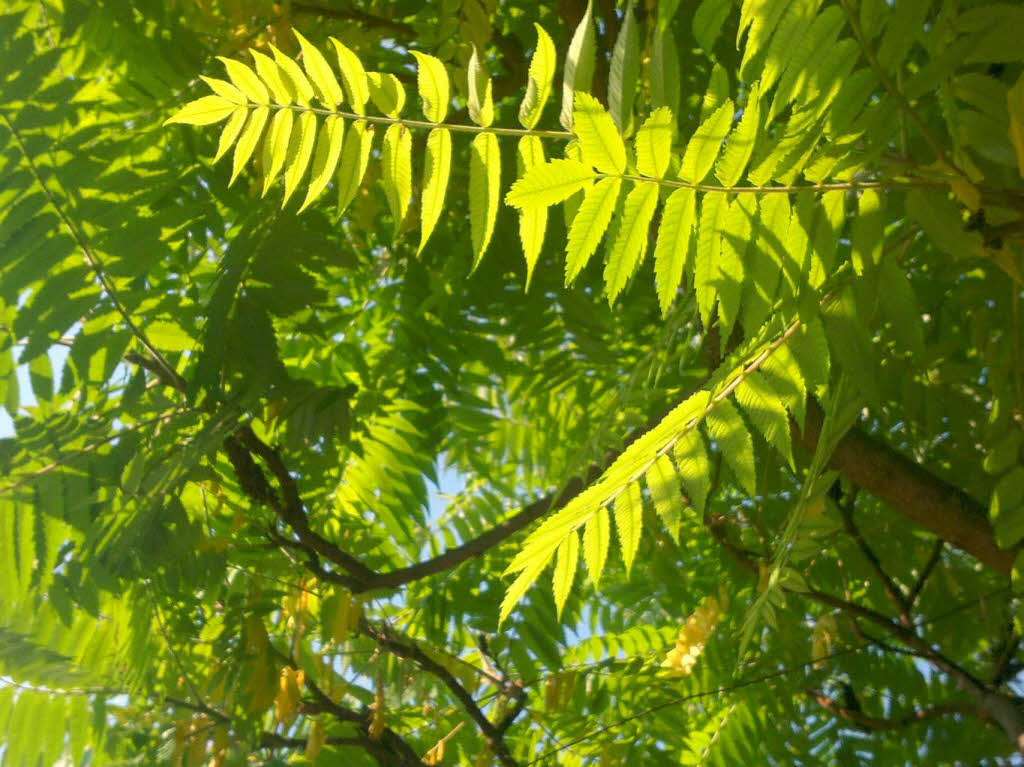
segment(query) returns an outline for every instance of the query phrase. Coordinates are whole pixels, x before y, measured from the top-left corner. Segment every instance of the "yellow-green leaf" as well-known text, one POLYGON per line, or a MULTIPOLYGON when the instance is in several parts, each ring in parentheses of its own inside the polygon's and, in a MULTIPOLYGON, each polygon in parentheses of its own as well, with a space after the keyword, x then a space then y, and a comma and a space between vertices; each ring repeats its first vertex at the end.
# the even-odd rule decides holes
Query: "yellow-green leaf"
POLYGON ((552 90, 552 82, 556 66, 556 51, 553 41, 544 29, 538 24, 534 24, 537 31, 538 41, 529 66, 527 89, 519 110, 519 120, 524 127, 531 129, 537 124, 552 90))
POLYGON ((756 478, 752 440, 736 407, 729 400, 721 400, 705 419, 710 437, 718 446, 725 461, 742 487, 752 496, 756 495, 756 478))
POLYGON ((505 198, 506 204, 517 208, 547 207, 565 200, 588 185, 596 176, 595 172, 576 160, 568 159, 555 159, 528 169, 525 175, 514 183, 505 198))
POLYGON ((344 94, 332 70, 323 54, 297 31, 293 31, 300 44, 304 68, 317 92, 317 96, 322 104, 329 109, 333 109, 344 100, 344 94))
POLYGON ((452 148, 449 129, 435 128, 428 134, 421 207, 421 236, 418 254, 422 251, 429 238, 442 211, 450 173, 452 148))
POLYGON ((250 110, 243 106, 238 106, 232 113, 230 118, 223 129, 220 137, 217 151, 212 162, 216 163, 234 144, 243 128, 250 110))
POLYGON ((672 448, 678 474, 693 506, 697 513, 703 515, 705 503, 710 487, 711 469, 704 438, 696 427, 683 433, 672 448))
POLYGON ((467 71, 468 89, 467 107, 471 120, 475 123, 484 127, 489 126, 493 121, 494 113, 491 78, 481 62, 475 45, 473 45, 467 71))
POLYGON ((663 209, 654 253, 657 290, 662 313, 666 314, 678 290, 687 262, 691 257, 691 236, 696 218, 696 193, 693 189, 679 188, 670 195, 663 209))
POLYGON ((623 174, 626 166, 626 151, 622 138, 610 115, 594 97, 584 92, 577 92, 573 117, 573 130, 578 138, 584 161, 604 173, 623 174))
POLYGON ((742 177, 754 149, 760 121, 759 89, 756 83, 749 89, 747 101, 742 117, 734 130, 730 133, 724 150, 715 170, 716 176, 723 185, 730 187, 735 186, 742 177))
POLYGON ((236 60, 223 57, 218 57, 225 67, 230 80, 248 99, 259 104, 265 105, 270 103, 270 95, 265 86, 260 79, 248 66, 236 60))
POLYGON ((596 41, 593 20, 592 0, 588 0, 586 11, 575 31, 568 50, 564 66, 560 122, 566 130, 573 130, 575 99, 576 92, 588 92, 592 84, 596 57, 596 41))
POLYGON ((271 43, 270 47, 276 63, 281 71, 283 78, 289 81, 290 88, 296 95, 297 101, 302 105, 307 105, 316 95, 313 87, 306 75, 295 61, 283 53, 271 43))
MULTIPOLYGON (((546 229, 547 209, 542 205, 520 209, 519 232, 527 268, 526 289, 529 289, 533 271, 542 248, 546 229)), ((538 136, 525 136, 519 139, 517 150, 517 161, 518 177, 522 177, 532 168, 545 163, 543 144, 538 136)))
POLYGON ((520 599, 539 576, 548 563, 548 558, 538 558, 525 567, 507 590, 500 608, 499 625, 506 619, 520 599))
POLYGON ((735 390, 736 401, 747 415, 749 421, 762 435, 768 444, 774 447, 788 463, 790 468, 794 468, 788 413, 765 375, 757 371, 751 371, 735 390))
POLYGON ((566 285, 571 284, 586 265, 597 248, 607 229, 618 202, 622 182, 620 178, 611 177, 602 179, 588 190, 572 222, 567 240, 565 275, 566 285))
POLYGON ((500 197, 500 157, 497 137, 491 133, 481 133, 475 137, 471 145, 470 168, 470 226, 474 257, 473 270, 478 265, 486 250, 493 233, 500 197))
POLYGON ((364 114, 369 94, 366 72, 360 60, 353 51, 335 38, 328 38, 335 49, 345 90, 353 110, 356 114, 364 114))
POLYGON ((264 142, 262 163, 264 174, 264 181, 262 194, 265 195, 284 166, 287 158, 294 117, 293 111, 289 109, 282 109, 277 111, 273 118, 266 138, 264 142))
POLYGON ((557 612, 559 618, 573 584, 579 557, 579 538, 578 534, 574 529, 557 549, 553 580, 553 589, 557 612))
POLYGON ((637 132, 635 139, 636 161, 638 170, 642 175, 660 179, 664 177, 671 159, 671 150, 675 129, 675 119, 670 109, 666 107, 659 107, 653 111, 637 132))
POLYGON ((724 139, 730 129, 735 108, 731 99, 726 99, 700 126, 688 142, 683 158, 679 173, 680 178, 689 182, 700 183, 714 164, 724 139))
POLYGON ((311 112, 301 112, 291 138, 286 162, 284 179, 285 189, 282 208, 294 192, 306 171, 313 153, 316 138, 317 126, 316 115, 311 112))
POLYGON ((338 178, 339 208, 339 214, 343 212, 355 197, 368 165, 374 132, 374 128, 361 120, 353 123, 344 140, 338 178))
POLYGON ((591 580, 596 587, 599 583, 610 545, 610 527, 608 509, 602 505, 586 522, 583 535, 583 550, 584 558, 591 580))
POLYGON ((369 96, 374 105, 385 115, 392 117, 398 117, 403 109, 406 98, 404 87, 395 75, 389 73, 367 72, 367 80, 369 96))
POLYGON ((212 95, 199 98, 186 104, 177 112, 165 121, 164 125, 175 123, 195 125, 206 125, 218 122, 227 118, 236 110, 237 104, 219 95, 212 95))
POLYGON ((321 194, 333 176, 342 152, 345 121, 336 115, 329 115, 321 126, 312 165, 310 182, 306 196, 299 210, 301 212, 321 194))
POLYGON ((235 146, 233 157, 233 165, 231 178, 229 184, 233 183, 251 156, 262 136, 269 114, 269 106, 260 106, 252 111, 238 141, 235 146))
POLYGON ((254 60, 257 74, 268 87, 275 102, 281 105, 291 105, 296 101, 295 96, 290 79, 284 76, 277 64, 271 58, 256 50, 249 50, 254 60))
POLYGON ((631 569, 639 543, 642 526, 642 517, 643 509, 641 491, 637 482, 630 482, 615 500, 615 522, 627 575, 631 569))
POLYGON ((243 105, 247 103, 246 97, 240 90, 230 83, 220 79, 203 76, 199 77, 213 90, 215 94, 224 98, 236 104, 243 105))
POLYGON ((666 526, 674 542, 679 543, 679 532, 684 508, 679 481, 674 467, 669 457, 663 454, 658 457, 645 476, 645 481, 650 492, 654 508, 666 526))
POLYGON ((405 125, 393 124, 387 128, 384 136, 381 155, 382 169, 382 180, 394 223, 394 231, 396 235, 408 209, 412 190, 411 167, 411 132, 405 125))
POLYGON ((604 274, 608 299, 612 303, 642 262, 647 250, 649 228, 658 200, 658 185, 651 182, 637 183, 626 198, 621 219, 604 274))
POLYGON ((632 1, 626 9, 615 44, 609 71, 608 100, 610 114, 619 130, 626 133, 630 127, 640 69, 640 38, 632 8, 632 1))
POLYGON ((651 54, 650 75, 651 105, 655 107, 666 106, 672 110, 675 115, 679 111, 680 88, 679 56, 674 36, 670 29, 655 36, 651 54))
POLYGON ((709 192, 703 196, 698 224, 698 231, 694 270, 694 283, 701 320, 706 328, 710 320, 711 313, 717 301, 717 287, 714 281, 717 262, 721 249, 721 233, 722 223, 728 210, 728 202, 725 192, 709 192))
POLYGON ((450 90, 448 74, 440 60, 433 56, 417 51, 411 51, 412 55, 416 58, 418 66, 418 87, 422 102, 423 113, 428 121, 438 123, 443 122, 447 115, 450 99, 450 90))

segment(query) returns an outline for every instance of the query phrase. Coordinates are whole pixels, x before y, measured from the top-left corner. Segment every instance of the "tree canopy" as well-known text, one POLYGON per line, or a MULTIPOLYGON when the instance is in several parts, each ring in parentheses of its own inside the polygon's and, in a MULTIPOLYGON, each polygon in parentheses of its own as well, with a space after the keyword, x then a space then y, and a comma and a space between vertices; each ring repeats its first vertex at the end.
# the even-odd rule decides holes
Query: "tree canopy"
POLYGON ((1021 307, 1024 250, 1024 5, 983 0, 416 1, 8 0, 0 19, 0 403, 0 749, 4 766, 196 765, 1015 765, 1024 751, 1021 576, 1024 571, 1024 376, 1021 307))

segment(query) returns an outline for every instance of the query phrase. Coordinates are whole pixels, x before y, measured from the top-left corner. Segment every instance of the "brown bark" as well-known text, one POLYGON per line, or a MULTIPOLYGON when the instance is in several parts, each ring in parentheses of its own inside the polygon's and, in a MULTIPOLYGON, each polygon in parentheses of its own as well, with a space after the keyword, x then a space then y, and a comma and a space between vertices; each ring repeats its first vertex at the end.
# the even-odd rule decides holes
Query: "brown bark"
MULTIPOLYGON (((829 465, 852 483, 890 505, 894 510, 1003 575, 1010 574, 1018 549, 999 549, 985 508, 974 499, 884 443, 854 427, 839 441, 829 461, 829 465)), ((821 431, 824 414, 813 401, 809 400, 804 432, 792 421, 791 426, 795 441, 809 451, 815 450, 821 431)))

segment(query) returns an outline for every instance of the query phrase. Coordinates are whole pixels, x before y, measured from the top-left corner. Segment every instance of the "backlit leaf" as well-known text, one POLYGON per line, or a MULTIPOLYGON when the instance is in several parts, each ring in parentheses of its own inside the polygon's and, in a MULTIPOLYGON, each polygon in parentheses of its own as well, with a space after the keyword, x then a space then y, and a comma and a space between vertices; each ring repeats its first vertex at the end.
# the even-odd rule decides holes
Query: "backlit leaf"
POLYGON ((549 35, 539 24, 534 24, 538 38, 536 47, 530 62, 526 92, 519 110, 519 121, 525 128, 533 128, 540 118, 552 89, 552 82, 556 66, 556 52, 554 44, 549 35))
POLYGON ((599 584, 610 545, 610 527, 609 514, 606 507, 601 506, 585 523, 582 543, 584 558, 591 580, 595 587, 599 584))
POLYGON ((734 109, 732 100, 726 99, 700 126, 688 142, 678 176, 686 181, 697 183, 701 182, 715 163, 723 142, 732 124, 734 109))
POLYGON ((382 168, 381 176, 394 224, 394 232, 397 234, 408 209, 412 191, 411 150, 412 145, 411 132, 407 127, 399 124, 392 124, 387 129, 383 139, 381 156, 382 168))
POLYGON ((295 112, 289 109, 281 109, 276 112, 271 122, 264 144, 262 161, 264 176, 262 195, 266 194, 284 166, 287 158, 295 112))
POLYGON ((613 302, 643 261, 648 246, 649 228, 657 204, 659 189, 658 185, 650 182, 640 182, 635 185, 626 198, 620 224, 610 251, 604 275, 609 303, 613 302))
POLYGON ((175 123, 194 125, 206 125, 215 123, 225 119, 232 115, 237 107, 236 103, 217 95, 213 95, 200 98, 187 104, 164 122, 165 125, 175 123))
POLYGON ((429 122, 442 123, 447 115, 450 99, 450 90, 448 74, 440 60, 433 56, 417 51, 411 51, 412 55, 416 58, 418 66, 417 83, 422 102, 423 114, 429 122))
POLYGON ((369 97, 369 92, 366 73, 361 61, 349 48, 332 36, 330 40, 335 50, 344 87, 349 102, 354 112, 361 115, 365 113, 365 105, 369 97))
POLYGON ((497 137, 491 133, 481 133, 476 136, 471 144, 470 165, 470 228, 474 256, 473 269, 478 265, 486 250, 493 233, 500 197, 500 157, 497 137))
MULTIPOLYGON (((519 220, 519 233, 527 268, 526 290, 529 288, 535 266, 543 245, 547 220, 547 208, 543 206, 532 206, 520 209, 519 220)), ((525 136, 519 139, 517 147, 517 167, 518 175, 521 179, 532 168, 545 163, 543 144, 540 138, 535 136, 525 136)))
POLYGON ((677 293, 687 263, 692 261, 692 233, 696 218, 696 193, 691 189, 681 188, 675 190, 669 197, 663 209, 654 253, 656 280, 659 300, 663 314, 667 313, 668 309, 677 293))
POLYGON ((306 196, 299 210, 301 212, 321 194, 333 176, 342 153, 345 122, 342 118, 332 115, 326 118, 320 128, 312 165, 310 182, 306 196))
POLYGON ((675 128, 675 120, 671 111, 664 106, 654 110, 636 133, 635 142, 637 169, 643 175, 659 179, 665 177, 671 158, 671 150, 675 128))
POLYGON ((631 482, 615 500, 615 522, 627 575, 631 569, 639 543, 642 528, 643 516, 643 506, 639 483, 631 482))
POLYGON ((623 174, 626 166, 626 151, 622 138, 610 115, 593 96, 584 92, 577 92, 573 120, 573 130, 578 138, 584 161, 604 173, 623 174))
POLYGON ((344 211, 355 197, 368 164, 375 129, 363 121, 355 121, 345 136, 338 172, 339 213, 344 211))
POLYGON ((450 173, 452 152, 450 132, 445 128, 432 129, 427 139, 421 209, 421 236, 418 252, 422 252, 442 211, 450 173))
POLYGON ((232 184, 250 158, 261 137, 269 115, 269 107, 261 106, 251 112, 239 139, 235 146, 233 157, 233 167, 230 182, 232 184))
POLYGON ((622 180, 614 177, 602 179, 588 190, 570 228, 566 252, 566 285, 571 284, 586 265, 606 233, 610 220, 617 206, 622 180))
POLYGON ((560 616, 567 598, 572 588, 579 559, 579 539, 577 531, 572 531, 558 548, 556 558, 553 581, 553 589, 557 612, 560 616))
POLYGON ((568 159, 556 159, 529 168, 524 176, 514 183, 506 196, 505 201, 508 205, 524 209, 536 207, 547 207, 562 201, 588 186, 596 177, 594 171, 576 160, 568 159))
POLYGON ((334 73, 323 54, 297 31, 293 29, 293 32, 300 43, 304 68, 316 90, 317 96, 322 104, 329 109, 335 109, 344 99, 344 93, 336 78, 334 73))

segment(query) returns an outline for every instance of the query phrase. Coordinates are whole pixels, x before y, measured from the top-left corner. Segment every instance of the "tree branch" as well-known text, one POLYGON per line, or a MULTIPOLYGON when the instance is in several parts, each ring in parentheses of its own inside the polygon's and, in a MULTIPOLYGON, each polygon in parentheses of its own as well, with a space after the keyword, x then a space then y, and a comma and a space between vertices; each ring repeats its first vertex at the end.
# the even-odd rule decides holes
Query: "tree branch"
POLYGON ((477 725, 499 762, 506 767, 518 767, 518 763, 512 755, 504 741, 503 735, 511 721, 497 725, 491 722, 466 688, 442 665, 428 656, 425 652, 413 643, 400 640, 386 625, 375 625, 361 617, 359 628, 361 632, 375 641, 383 649, 398 657, 412 661, 422 670, 434 676, 445 685, 458 700, 464 709, 477 725))
MULTIPOLYGON (((1009 576, 1019 546, 1009 550, 999 549, 984 507, 972 498, 893 449, 858 429, 853 428, 839 441, 829 461, 829 466, 838 471, 852 483, 890 505, 894 510, 1003 575, 1009 576)), ((812 453, 821 434, 823 414, 815 402, 809 398, 805 428, 802 432, 793 421, 791 425, 795 441, 812 453)))
POLYGON ((936 543, 929 558, 917 579, 908 596, 908 609, 912 609, 926 582, 934 568, 940 560, 945 543, 940 537, 936 543))
POLYGON ((879 558, 863 536, 854 521, 852 505, 838 500, 836 504, 842 517, 847 534, 856 542, 864 557, 870 564, 881 582, 886 593, 900 610, 899 617, 902 624, 906 627, 911 626, 909 601, 898 584, 890 577, 883 567, 879 558))
POLYGON ((838 717, 850 722, 860 729, 870 732, 888 731, 900 729, 919 723, 949 716, 962 715, 983 716, 977 707, 955 702, 940 704, 924 709, 913 710, 903 715, 892 717, 873 717, 861 711, 844 706, 834 699, 815 689, 808 689, 804 691, 820 705, 838 717))
POLYGON ((306 2, 291 2, 291 9, 296 12, 315 15, 345 21, 353 21, 368 27, 379 27, 388 29, 407 38, 415 38, 415 30, 411 25, 371 14, 355 9, 343 9, 326 7, 306 2))

